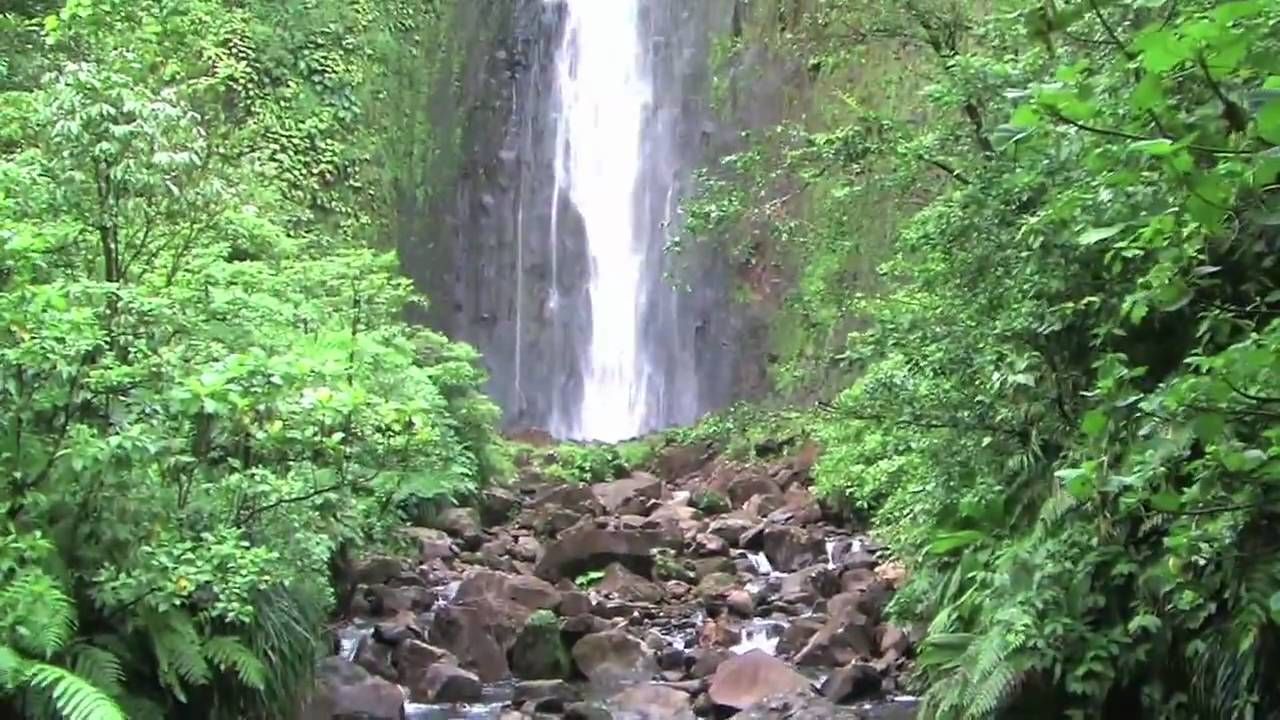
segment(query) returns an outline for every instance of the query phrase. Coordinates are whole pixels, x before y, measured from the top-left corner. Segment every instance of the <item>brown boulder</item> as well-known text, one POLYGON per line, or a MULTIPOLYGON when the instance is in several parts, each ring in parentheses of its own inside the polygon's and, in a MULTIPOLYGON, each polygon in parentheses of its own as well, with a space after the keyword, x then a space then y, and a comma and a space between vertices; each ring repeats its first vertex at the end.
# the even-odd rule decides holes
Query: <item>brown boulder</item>
POLYGON ((863 663, 853 663, 847 666, 834 670, 823 683, 821 689, 822 695, 833 702, 840 703, 862 699, 879 692, 881 688, 881 676, 874 666, 863 663))
POLYGON ((474 549, 484 540, 478 511, 473 508, 451 508, 443 511, 436 517, 433 526, 438 529, 457 539, 468 549, 474 549))
POLYGON ((632 720, 695 720, 690 695, 686 692, 667 686, 652 684, 642 684, 630 688, 612 697, 607 704, 609 709, 632 720))
POLYGON ((405 528, 404 533, 417 544, 420 561, 425 563, 434 560, 453 558, 458 552, 447 533, 437 529, 421 527, 405 528))
POLYGON ((547 546, 535 569, 536 576, 552 581, 575 576, 591 569, 605 566, 612 562, 619 561, 637 567, 644 567, 647 571, 652 564, 652 552, 661 547, 679 548, 681 539, 663 531, 647 530, 622 530, 601 528, 585 525, 578 525, 561 535, 559 539, 547 546))
POLYGON ((662 585, 650 581, 632 572, 619 563, 611 563, 606 570, 604 578, 595 586, 597 592, 608 594, 627 602, 650 603, 657 603, 662 601, 665 596, 665 591, 662 585))
POLYGON ((410 697, 413 701, 423 703, 462 703, 480 700, 483 688, 478 676, 451 664, 439 663, 431 666, 417 678, 408 688, 410 697))
POLYGON ((592 486, 586 485, 562 484, 548 488, 540 493, 529 503, 530 507, 538 508, 555 505, 574 513, 579 517, 599 515, 603 512, 603 507, 593 491, 592 486))
POLYGON ((716 518, 708 525, 707 532, 722 539, 731 546, 737 547, 743 535, 759 525, 760 521, 733 515, 716 518))
POLYGON ((731 481, 726 488, 726 494, 734 507, 743 507, 753 496, 782 496, 782 490, 769 478, 753 473, 740 476, 731 481))
POLYGON ((754 650, 739 656, 733 657, 720 664, 711 680, 709 695, 715 704, 743 710, 766 698, 783 695, 804 695, 813 693, 810 682, 786 663, 760 650, 754 650))
POLYGON ((828 620, 796 656, 796 664, 814 666, 843 666, 859 659, 871 659, 878 648, 874 638, 874 629, 870 620, 858 610, 860 598, 853 594, 841 594, 831 599, 828 604, 828 620))
POLYGON ((364 669, 339 657, 329 657, 320 662, 316 675, 316 689, 308 699, 300 715, 300 720, 327 720, 340 717, 360 717, 369 720, 403 720, 404 697, 400 687, 383 679, 372 676, 364 669))
POLYGON ((558 606, 561 600, 561 593, 550 584, 536 577, 506 574, 487 570, 478 570, 470 573, 463 579, 453 599, 453 604, 464 604, 479 600, 484 601, 511 601, 530 610, 553 609, 558 606))
POLYGON ((579 670, 592 682, 601 683, 635 681, 647 679, 656 672, 656 663, 650 651, 644 643, 620 629, 616 629, 588 635, 573 645, 572 657, 579 670))
POLYGON ((790 572, 817 564, 819 560, 825 560, 825 545, 821 539, 814 534, 802 528, 790 526, 769 526, 763 533, 763 551, 775 569, 782 572, 790 572))
POLYGON ((644 472, 635 472, 630 477, 605 483, 590 486, 591 492, 608 514, 625 514, 624 509, 637 509, 645 507, 648 501, 659 500, 664 492, 664 483, 657 478, 644 472))

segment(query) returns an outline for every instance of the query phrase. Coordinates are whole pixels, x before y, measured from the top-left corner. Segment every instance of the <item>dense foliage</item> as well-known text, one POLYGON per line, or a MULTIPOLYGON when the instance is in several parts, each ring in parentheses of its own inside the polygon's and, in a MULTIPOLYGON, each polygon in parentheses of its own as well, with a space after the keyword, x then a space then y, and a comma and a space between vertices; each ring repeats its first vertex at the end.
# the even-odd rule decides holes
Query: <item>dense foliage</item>
POLYGON ((1266 0, 1078 0, 966 3, 949 0, 795 2, 803 18, 767 40, 820 76, 809 123, 783 127, 710 173, 688 215, 695 235, 729 234, 751 270, 752 251, 764 248, 796 270, 788 303, 811 331, 810 352, 861 374, 822 414, 820 480, 825 494, 865 511, 912 567, 913 580, 895 602, 899 617, 929 625, 919 667, 929 717, 1041 716, 1272 717, 1280 710, 1274 678, 1280 661, 1280 568, 1276 516, 1280 503, 1280 233, 1280 5, 1266 0), (915 102, 875 103, 858 72, 879 79, 886 54, 903 59, 926 84, 915 102), (887 224, 892 231, 875 278, 858 274, 856 264, 887 224), (856 321, 868 324, 833 352, 824 336, 856 321), (868 216, 866 196, 893 199, 868 216))
POLYGON ((384 3, 113 0, 27 1, 0 13, 0 407, 0 713, 7 717, 281 717, 291 714, 311 672, 324 617, 332 607, 350 546, 387 542, 393 525, 441 496, 466 494, 502 470, 506 461, 494 433, 497 411, 482 395, 474 351, 399 322, 411 294, 389 257, 365 247, 383 236, 379 213, 398 189, 394 165, 375 161, 429 151, 409 144, 421 112, 408 98, 391 97, 399 64, 429 69, 424 54, 445 10, 429 0, 384 3))

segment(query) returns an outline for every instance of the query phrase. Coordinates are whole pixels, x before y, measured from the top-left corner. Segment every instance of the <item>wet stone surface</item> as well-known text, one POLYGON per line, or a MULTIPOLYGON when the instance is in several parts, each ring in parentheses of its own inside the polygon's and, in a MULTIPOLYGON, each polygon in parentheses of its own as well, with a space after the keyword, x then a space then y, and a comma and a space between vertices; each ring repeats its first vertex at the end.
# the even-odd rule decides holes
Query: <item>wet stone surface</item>
POLYGON ((475 513, 447 513, 439 527, 410 529, 424 550, 420 557, 371 559, 357 571, 355 615, 335 629, 335 656, 326 660, 325 680, 302 716, 307 720, 337 718, 336 706, 349 716, 400 718, 387 709, 392 688, 405 699, 398 711, 415 720, 596 718, 614 720, 687 720, 691 718, 879 718, 897 720, 914 717, 915 700, 904 695, 899 681, 912 653, 911 634, 883 619, 883 608, 902 579, 902 570, 868 537, 823 518, 809 489, 807 451, 796 456, 750 466, 712 457, 696 468, 658 461, 654 467, 681 467, 684 474, 637 475, 603 487, 577 489, 530 480, 503 491, 504 512, 478 514, 501 523, 474 525, 475 513), (713 493, 733 499, 709 515, 689 505, 691 498, 713 493), (556 502, 573 504, 574 525, 561 530, 541 521, 565 508, 556 502), (413 602, 359 602, 378 597, 405 597, 413 602))

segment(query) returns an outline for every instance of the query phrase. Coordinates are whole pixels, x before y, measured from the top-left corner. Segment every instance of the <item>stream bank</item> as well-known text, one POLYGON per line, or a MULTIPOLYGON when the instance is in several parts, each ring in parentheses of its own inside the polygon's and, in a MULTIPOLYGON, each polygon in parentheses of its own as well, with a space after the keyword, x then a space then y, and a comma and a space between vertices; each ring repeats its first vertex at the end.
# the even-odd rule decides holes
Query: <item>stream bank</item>
POLYGON ((695 717, 776 718, 913 718, 915 701, 900 689, 913 640, 882 615, 904 572, 872 538, 834 522, 809 490, 813 447, 770 462, 742 463, 716 456, 707 446, 668 448, 647 471, 591 486, 549 481, 528 465, 513 485, 486 490, 481 507, 446 510, 429 527, 407 528, 419 551, 413 558, 369 557, 356 570, 357 589, 350 619, 338 629, 334 655, 321 663, 317 692, 303 712, 305 720, 352 717, 429 720, 455 719, 690 720, 695 717))

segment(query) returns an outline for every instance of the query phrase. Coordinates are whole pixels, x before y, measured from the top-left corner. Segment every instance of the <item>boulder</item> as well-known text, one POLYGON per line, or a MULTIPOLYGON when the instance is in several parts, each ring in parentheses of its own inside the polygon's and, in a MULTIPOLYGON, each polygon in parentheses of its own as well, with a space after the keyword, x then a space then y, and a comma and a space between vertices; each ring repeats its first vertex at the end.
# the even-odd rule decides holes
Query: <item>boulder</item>
POLYGON ((877 632, 877 641, 881 656, 894 659, 904 657, 910 652, 911 644, 910 637, 901 629, 889 623, 881 626, 877 632))
POLYGON ((513 690, 513 703, 517 705, 528 703, 537 703, 548 700, 556 700, 563 706, 580 700, 580 693, 572 686, 564 680, 538 680, 517 683, 513 690))
POLYGON ((721 664, 735 655, 727 650, 712 648, 700 648, 693 651, 690 655, 693 659, 693 663, 689 671, 689 675, 694 678, 704 678, 713 675, 721 664))
POLYGON ((392 652, 392 661, 397 671, 397 680, 404 685, 410 685, 415 678, 431 666, 440 663, 457 665, 458 661, 450 652, 413 639, 397 644, 392 652))
POLYGON ((408 527, 403 532, 417 544, 419 560, 425 563, 434 560, 439 560, 452 558, 457 554, 457 550, 446 532, 437 529, 421 527, 408 527))
POLYGON ((542 551, 542 545, 537 539, 531 536, 525 535, 516 539, 511 549, 512 556, 518 560, 529 562, 535 562, 542 551))
POLYGON ((753 473, 742 475, 732 480, 726 488, 726 494, 734 507, 743 507, 753 496, 782 496, 782 491, 777 484, 767 477, 753 473))
POLYGON ((844 572, 841 576, 842 593, 857 597, 855 607, 862 613, 875 621, 880 618, 892 595, 892 589, 887 583, 880 579, 874 571, 867 569, 852 569, 844 572))
POLYGON ((646 573, 651 565, 653 551, 662 547, 680 547, 681 539, 663 531, 653 530, 628 530, 599 528, 581 524, 569 530, 547 547, 535 570, 537 576, 553 582, 566 577, 571 578, 591 569, 605 566, 612 562, 622 562, 636 569, 643 567, 646 573))
POLYGON ((399 576, 403 568, 403 561, 398 558, 376 556, 360 560, 354 568, 353 577, 356 584, 373 585, 384 584, 399 576))
POLYGON ((489 526, 501 525, 509 520, 519 505, 519 498, 510 490, 500 487, 488 487, 481 496, 480 513, 481 519, 484 525, 489 526))
POLYGON ((479 601, 489 602, 500 601, 511 601, 531 611, 542 609, 553 609, 559 605, 562 593, 549 583, 536 577, 506 574, 487 570, 477 570, 470 573, 462 580, 453 599, 453 604, 463 604, 479 601))
POLYGON ((796 664, 814 666, 843 666, 859 659, 871 659, 878 648, 875 638, 873 623, 858 609, 861 598, 855 594, 841 594, 831 599, 828 604, 828 620, 796 656, 796 664))
POLYGON ((365 595, 371 613, 377 615, 395 615, 405 612, 420 612, 431 608, 436 600, 435 594, 426 588, 417 586, 395 587, 383 584, 376 584, 366 588, 365 595))
POLYGON ((709 533, 702 533, 695 537, 693 543, 692 552, 696 555, 705 557, 708 556, 722 556, 728 554, 729 546, 727 542, 719 536, 709 533))
POLYGON ((741 617, 746 618, 754 617, 755 613, 755 603, 750 593, 742 589, 736 589, 729 592, 725 595, 725 606, 732 612, 741 617))
POLYGON ((698 597, 704 601, 720 598, 729 592, 737 588, 737 577, 727 573, 713 573, 701 579, 695 591, 698 597))
POLYGON ((779 599, 784 602, 794 604, 812 604, 820 598, 830 597, 840 592, 840 583, 834 572, 824 565, 816 565, 789 574, 783 578, 779 590, 779 599))
POLYGON ((785 656, 792 656, 804 649, 809 642, 823 627, 826 623, 827 618, 823 616, 798 617, 788 624, 784 630, 779 642, 777 649, 778 654, 785 656))
POLYGON ((564 617, 572 617, 591 613, 594 604, 589 595, 585 592, 574 590, 561 593, 561 602, 558 608, 559 613, 564 617))
POLYGON ((607 704, 608 708, 629 720, 695 720, 690 695, 686 692, 667 686, 650 683, 634 686, 612 697, 607 704))
POLYGON ((645 507, 647 501, 660 500, 664 491, 664 485, 662 481, 648 473, 634 472, 630 477, 605 483, 590 486, 590 491, 608 514, 626 514, 625 510, 632 510, 645 507))
POLYGON ((833 671, 822 684, 821 691, 822 695, 833 702, 842 703, 862 699, 878 693, 881 688, 881 679, 879 671, 870 664, 856 662, 833 671))
POLYGON ((593 516, 602 514, 604 508, 596 496, 591 485, 561 484, 548 488, 541 492, 529 503, 529 507, 538 508, 554 505, 573 513, 579 518, 586 516, 593 516))
POLYGON ((611 563, 606 570, 604 578, 594 587, 598 593, 610 594, 624 601, 640 603, 657 603, 662 601, 665 596, 665 591, 662 585, 650 581, 632 572, 619 563, 611 563))
POLYGON ((586 635, 576 643, 572 650, 572 657, 580 672, 593 682, 598 683, 627 682, 649 679, 656 670, 656 663, 649 649, 639 640, 620 629, 586 635))
POLYGON ((737 547, 744 534, 759 525, 759 521, 735 515, 718 517, 708 525, 707 532, 722 539, 731 546, 737 547))
POLYGON ((818 564, 819 560, 825 561, 825 543, 814 534, 803 528, 790 526, 768 526, 763 533, 763 551, 776 571, 790 572, 818 564))
POLYGON ((404 697, 400 687, 381 678, 375 677, 362 668, 339 657, 328 657, 319 664, 316 675, 316 689, 305 704, 300 716, 301 720, 327 720, 344 717, 358 717, 370 720, 401 720, 403 716, 404 697))
POLYGON ((653 461, 653 466, 660 477, 671 479, 683 478, 704 468, 713 457, 714 449, 713 445, 708 442, 685 445, 675 445, 664 447, 658 451, 653 461))
POLYGON ((370 634, 359 640, 355 655, 355 663, 370 673, 386 680, 393 681, 397 680, 397 674, 393 660, 393 648, 389 645, 374 640, 370 634))
POLYGON ((743 710, 767 698, 778 696, 812 694, 812 688, 808 680, 784 662, 760 650, 755 650, 730 658, 721 663, 712 678, 709 690, 710 697, 718 705, 743 710))
POLYGON ((569 530, 582 521, 584 516, 580 513, 565 508, 559 505, 551 504, 527 510, 521 517, 519 523, 543 537, 554 537, 569 530))
MULTIPOLYGON (((734 716, 734 720, 847 720, 850 716, 847 712, 843 712, 828 699, 809 693, 796 694, 770 697, 762 700, 734 716)), ((859 718, 863 717, 860 712, 852 717, 859 718)))
POLYGON ((699 558, 690 562, 693 569, 693 575, 699 582, 710 575, 719 574, 736 575, 736 567, 732 560, 726 557, 699 558))
POLYGON ((758 494, 753 496, 742 505, 742 512, 751 517, 765 518, 777 511, 785 507, 785 498, 780 494, 758 494))
POLYGON ((450 664, 439 663, 431 666, 417 678, 415 682, 408 687, 410 697, 413 701, 423 703, 461 703, 477 701, 481 698, 483 687, 477 675, 450 664))
POLYGON ((455 539, 463 550, 475 551, 484 540, 484 535, 478 512, 475 508, 450 508, 443 511, 432 521, 432 526, 447 533, 451 538, 455 539))
POLYGON ((514 644, 519 632, 530 614, 529 609, 511 600, 499 599, 477 599, 464 604, 457 603, 440 608, 436 611, 430 634, 431 643, 451 652, 461 661, 462 665, 475 671, 483 682, 493 682, 506 678, 509 674, 507 652, 514 644))

